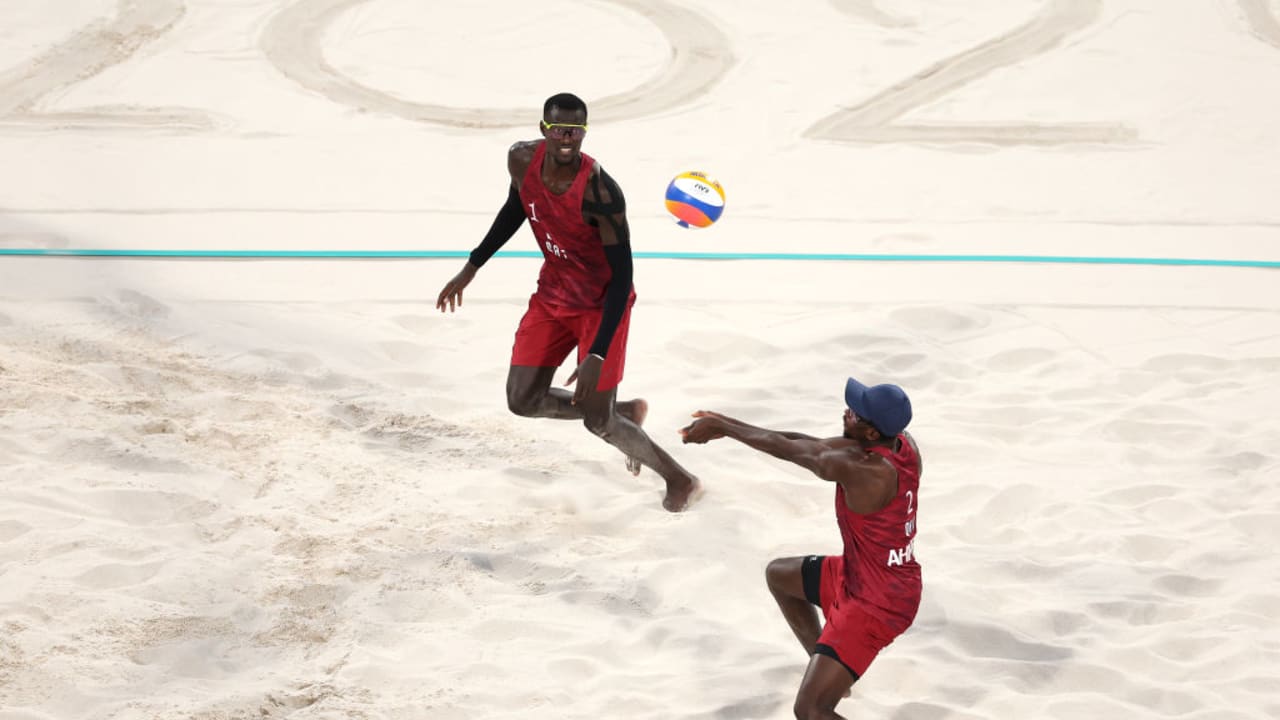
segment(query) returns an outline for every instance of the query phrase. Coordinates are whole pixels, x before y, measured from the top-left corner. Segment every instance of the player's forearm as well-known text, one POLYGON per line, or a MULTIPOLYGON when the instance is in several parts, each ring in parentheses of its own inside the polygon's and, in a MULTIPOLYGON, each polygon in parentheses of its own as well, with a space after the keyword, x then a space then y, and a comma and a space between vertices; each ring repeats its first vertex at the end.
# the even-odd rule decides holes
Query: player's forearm
POLYGON ((771 430, 750 425, 737 420, 728 419, 725 425, 725 435, 754 449, 771 455, 777 458, 794 463, 812 471, 816 470, 816 460, 823 448, 817 439, 798 433, 771 430))
MULTIPOLYGON (((766 431, 775 433, 789 440, 811 440, 815 441, 819 439, 813 436, 803 433, 792 431, 766 431)), ((721 414, 718 416, 724 423, 756 430, 764 430, 734 418, 721 414)))
POLYGON ((590 347, 589 352, 602 358, 606 357, 613 338, 625 313, 629 295, 629 286, 624 294, 619 292, 619 288, 611 287, 607 295, 602 312, 601 320, 595 339, 590 347))
POLYGON ((806 434, 792 431, 779 431, 780 434, 788 439, 795 440, 804 440, 817 441, 819 438, 806 434))
POLYGON ((589 352, 600 357, 605 357, 628 306, 633 282, 633 265, 629 245, 624 242, 604 246, 604 253, 611 269, 611 279, 607 287, 603 305, 601 322, 589 352))

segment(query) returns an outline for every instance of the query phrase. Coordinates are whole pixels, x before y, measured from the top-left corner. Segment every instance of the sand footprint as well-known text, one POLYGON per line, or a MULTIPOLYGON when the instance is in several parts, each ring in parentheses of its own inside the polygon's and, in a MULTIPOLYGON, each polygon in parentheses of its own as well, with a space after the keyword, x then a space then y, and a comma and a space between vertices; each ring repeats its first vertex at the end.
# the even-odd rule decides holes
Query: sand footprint
POLYGON ((1160 355, 1148 360, 1140 367, 1144 370, 1166 376, 1172 373, 1186 372, 1218 375, 1230 371, 1234 365, 1233 361, 1214 356, 1199 354, 1184 353, 1160 355))
POLYGON ((1165 535, 1147 534, 1136 534, 1126 536, 1121 539, 1118 551, 1122 557, 1137 563, 1153 563, 1165 561, 1176 552, 1185 547, 1185 539, 1165 535))
POLYGON ((107 307, 117 314, 128 319, 139 320, 154 320, 163 319, 169 316, 171 312, 171 307, 147 295, 136 291, 126 289, 115 292, 115 303, 107 307))
POLYGON ((99 565, 75 577, 76 582, 83 587, 98 590, 108 590, 141 584, 153 579, 159 572, 166 562, 154 562, 137 564, 122 564, 112 563, 99 565))
POLYGON ((1197 611, 1194 607, 1163 599, 1155 599, 1151 596, 1144 595, 1126 599, 1088 603, 1086 608, 1092 616, 1101 619, 1118 621, 1128 626, 1143 627, 1168 623, 1186 619, 1195 615, 1197 611))
POLYGON ((1156 578, 1152 584, 1158 589, 1164 593, 1182 597, 1201 598, 1216 595, 1223 584, 1221 580, 1181 574, 1168 574, 1156 578))
POLYGON ((1007 630, 992 624, 951 622, 942 629, 944 637, 954 643, 969 657, 1002 659, 1029 662, 1065 661, 1075 653, 1070 648, 1046 643, 1023 640, 1007 630))
POLYGON ((114 440, 100 437, 71 440, 62 443, 55 454, 65 460, 72 460, 97 464, 116 471, 129 471, 153 473, 191 473, 191 468, 187 463, 172 457, 161 457, 143 447, 120 444, 114 440))
POLYGON ((676 360, 692 363, 702 368, 719 368, 743 362, 752 358, 766 358, 775 356, 779 349, 748 334, 742 333, 702 332, 686 332, 666 344, 667 352, 676 360))
POLYGON ((29 532, 32 527, 20 521, 14 520, 0 520, 0 543, 11 541, 29 532))
POLYGON ((426 345, 410 342, 394 340, 380 342, 377 346, 389 360, 405 365, 418 366, 428 362, 434 353, 434 349, 426 345))
POLYGON ((1011 373, 1023 373, 1052 362, 1060 357, 1060 353, 1043 347, 1024 347, 1002 351, 988 357, 985 361, 986 367, 990 370, 1011 373))
POLYGON ((244 355, 260 358, 274 362, 289 370, 302 374, 324 367, 324 362, 314 354, 294 351, 280 351, 263 348, 247 350, 244 355))
POLYGON ((596 677, 600 675, 602 670, 602 663, 587 657, 576 656, 574 657, 562 657, 551 659, 544 664, 544 668, 553 681, 562 684, 567 684, 580 681, 584 678, 596 677))
POLYGON ((438 321, 423 315, 400 315, 390 318, 391 321, 414 334, 421 335, 429 335, 437 325, 438 321))
POLYGON ((183 493, 126 489, 84 490, 80 495, 80 499, 97 510, 102 515, 132 526, 157 526, 202 519, 216 511, 216 505, 197 497, 183 493))
POLYGON ((790 701, 787 697, 775 695, 757 696, 737 701, 723 706, 714 712, 713 717, 737 720, 748 720, 770 718, 775 717, 780 708, 790 701))
POLYGON ((918 331, 928 333, 963 333, 988 327, 992 321, 990 313, 974 309, 966 314, 942 305, 901 308, 890 313, 890 317, 895 323, 899 323, 918 331))

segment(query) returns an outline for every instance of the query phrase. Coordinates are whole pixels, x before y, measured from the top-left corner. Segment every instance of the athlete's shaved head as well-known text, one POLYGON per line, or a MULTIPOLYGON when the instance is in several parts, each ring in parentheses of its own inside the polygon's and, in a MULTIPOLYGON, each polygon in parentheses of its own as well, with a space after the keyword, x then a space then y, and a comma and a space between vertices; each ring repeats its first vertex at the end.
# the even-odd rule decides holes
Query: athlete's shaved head
POLYGON ((557 107, 563 111, 572 112, 580 110, 583 114, 584 122, 587 114, 587 108, 585 102, 574 94, 568 93, 559 93, 548 98, 544 103, 543 118, 547 117, 553 107, 557 107))

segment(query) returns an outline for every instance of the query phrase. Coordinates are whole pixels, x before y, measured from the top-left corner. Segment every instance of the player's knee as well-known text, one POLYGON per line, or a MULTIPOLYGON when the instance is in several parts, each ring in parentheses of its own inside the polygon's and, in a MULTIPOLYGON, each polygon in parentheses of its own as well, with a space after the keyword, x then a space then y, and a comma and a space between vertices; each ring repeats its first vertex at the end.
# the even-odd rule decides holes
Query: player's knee
POLYGON ((793 707, 794 716, 799 720, 825 720, 833 716, 834 706, 828 707, 821 703, 816 699, 803 694, 798 696, 793 707))
POLYGON ((788 586, 788 582, 794 572, 793 563, 790 558, 776 558, 768 563, 765 570, 766 583, 771 590, 779 591, 788 586))
POLYGON ((537 403, 531 400, 528 396, 509 394, 507 398, 508 409, 515 415, 523 417, 533 417, 536 413, 537 403))

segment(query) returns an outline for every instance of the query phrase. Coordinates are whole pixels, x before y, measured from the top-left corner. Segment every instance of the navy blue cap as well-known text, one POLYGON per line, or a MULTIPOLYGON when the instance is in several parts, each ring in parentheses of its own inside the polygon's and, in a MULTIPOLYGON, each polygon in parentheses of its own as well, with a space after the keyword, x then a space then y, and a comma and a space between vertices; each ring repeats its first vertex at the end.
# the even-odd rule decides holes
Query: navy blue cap
POLYGON ((912 410, 909 398, 899 386, 891 384, 882 384, 869 387, 850 377, 846 385, 845 394, 846 404, 858 417, 866 420, 884 436, 890 438, 895 437, 904 431, 912 419, 912 410))

